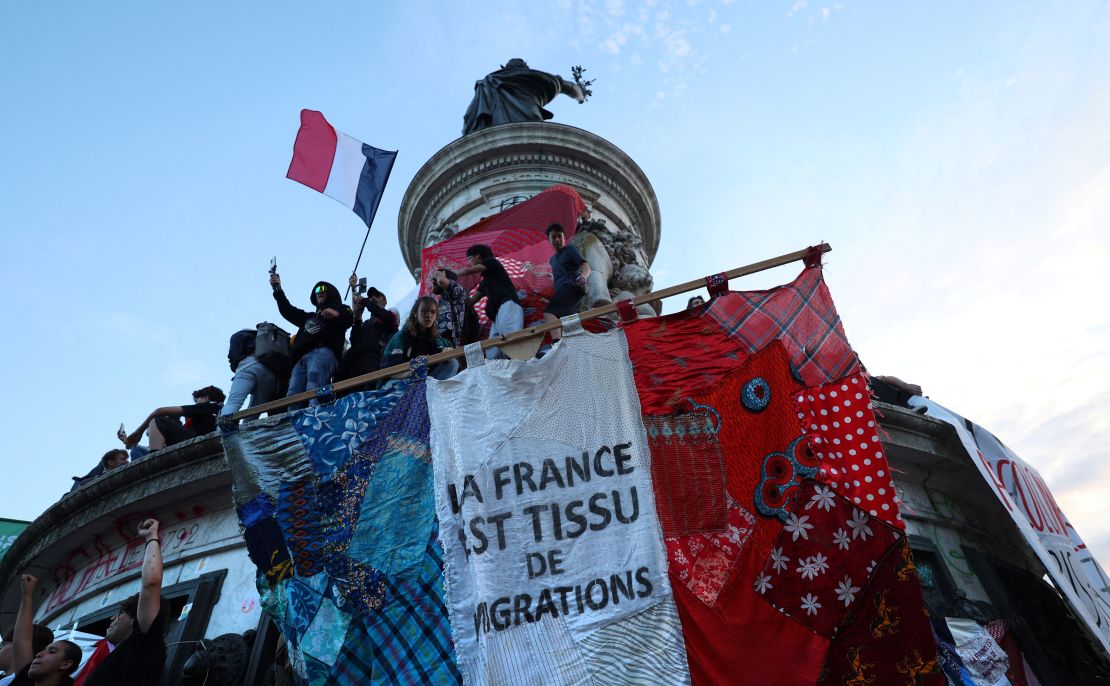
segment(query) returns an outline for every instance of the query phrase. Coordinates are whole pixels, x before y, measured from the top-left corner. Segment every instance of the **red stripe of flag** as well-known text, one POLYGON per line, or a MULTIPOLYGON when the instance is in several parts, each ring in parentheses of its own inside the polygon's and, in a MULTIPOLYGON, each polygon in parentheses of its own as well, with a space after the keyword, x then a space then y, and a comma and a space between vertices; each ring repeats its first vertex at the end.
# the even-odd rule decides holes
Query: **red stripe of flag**
POLYGON ((301 183, 321 193, 325 190, 331 171, 336 151, 337 137, 335 130, 326 120, 320 112, 304 109, 301 113, 301 124, 296 137, 292 160, 286 177, 301 183))

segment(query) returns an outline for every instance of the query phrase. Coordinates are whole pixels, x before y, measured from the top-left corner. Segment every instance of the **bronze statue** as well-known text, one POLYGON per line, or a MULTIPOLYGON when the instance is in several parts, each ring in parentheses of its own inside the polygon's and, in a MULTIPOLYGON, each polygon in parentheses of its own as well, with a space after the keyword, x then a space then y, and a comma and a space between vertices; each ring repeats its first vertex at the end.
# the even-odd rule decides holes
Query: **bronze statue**
POLYGON ((582 103, 590 93, 587 87, 591 82, 581 83, 580 78, 581 70, 576 68, 575 81, 566 80, 560 76, 529 68, 523 59, 515 58, 510 60, 498 70, 489 74, 475 84, 475 95, 464 117, 463 135, 489 127, 509 123, 548 120, 554 115, 543 107, 561 93, 568 95, 582 103))

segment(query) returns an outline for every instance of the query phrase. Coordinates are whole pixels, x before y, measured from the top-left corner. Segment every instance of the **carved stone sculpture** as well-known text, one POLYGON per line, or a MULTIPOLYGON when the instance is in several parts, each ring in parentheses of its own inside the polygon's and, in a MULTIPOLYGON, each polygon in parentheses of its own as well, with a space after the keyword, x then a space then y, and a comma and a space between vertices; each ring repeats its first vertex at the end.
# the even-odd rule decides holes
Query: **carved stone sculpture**
MULTIPOLYGON (((624 230, 610 230, 603 220, 588 220, 580 224, 572 243, 576 245, 590 264, 592 272, 587 287, 586 305, 591 307, 641 295, 652 291, 653 279, 648 270, 648 262, 642 241, 634 231, 624 230)), ((644 304, 637 308, 642 316, 652 316, 658 313, 658 304, 654 307, 644 304)))
POLYGON ((445 240, 455 235, 459 230, 458 225, 444 221, 427 233, 423 247, 429 247, 445 240))
POLYGON ((580 86, 557 75, 529 68, 523 59, 515 58, 509 60, 502 68, 489 74, 475 84, 475 94, 464 116, 463 135, 492 126, 517 122, 544 121, 552 118, 553 114, 544 107, 562 92, 574 98, 579 102, 584 102, 586 95, 580 86))

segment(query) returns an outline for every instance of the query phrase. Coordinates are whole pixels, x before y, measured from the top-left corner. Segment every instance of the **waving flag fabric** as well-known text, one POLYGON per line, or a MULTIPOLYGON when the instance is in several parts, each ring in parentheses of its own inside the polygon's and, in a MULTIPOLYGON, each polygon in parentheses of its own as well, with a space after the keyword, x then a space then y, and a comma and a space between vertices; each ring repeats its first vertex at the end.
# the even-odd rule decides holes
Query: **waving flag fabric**
POLYGON ((296 138, 292 160, 287 174, 288 178, 303 184, 334 199, 351 209, 370 227, 398 152, 381 150, 361 142, 333 128, 319 111, 301 110, 301 125, 296 138))

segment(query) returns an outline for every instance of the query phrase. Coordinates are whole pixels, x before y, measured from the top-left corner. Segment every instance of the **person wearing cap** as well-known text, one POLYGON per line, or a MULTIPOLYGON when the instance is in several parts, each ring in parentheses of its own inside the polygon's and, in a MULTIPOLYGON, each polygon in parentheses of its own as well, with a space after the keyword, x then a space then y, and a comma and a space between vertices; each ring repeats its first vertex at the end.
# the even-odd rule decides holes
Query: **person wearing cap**
MULTIPOLYGON (((310 301, 313 307, 312 311, 301 310, 292 305, 282 289, 280 276, 275 272, 270 274, 270 281, 280 314, 290 323, 298 327, 291 351, 294 365, 290 377, 287 397, 330 384, 335 373, 344 347, 346 331, 351 327, 353 320, 352 310, 342 302, 342 297, 333 285, 324 281, 316 282, 310 293, 310 301)), ((314 398, 310 403, 317 404, 314 398)))
MULTIPOLYGON (((352 378, 377 371, 380 367, 381 360, 386 343, 397 332, 399 324, 397 315, 386 308, 388 303, 386 295, 371 285, 364 297, 353 291, 353 324, 350 334, 350 346, 341 359, 338 371, 335 376, 336 381, 352 378), (364 312, 368 314, 368 318, 363 322, 364 312)), ((349 282, 353 290, 357 284, 357 276, 352 274, 349 282)))

